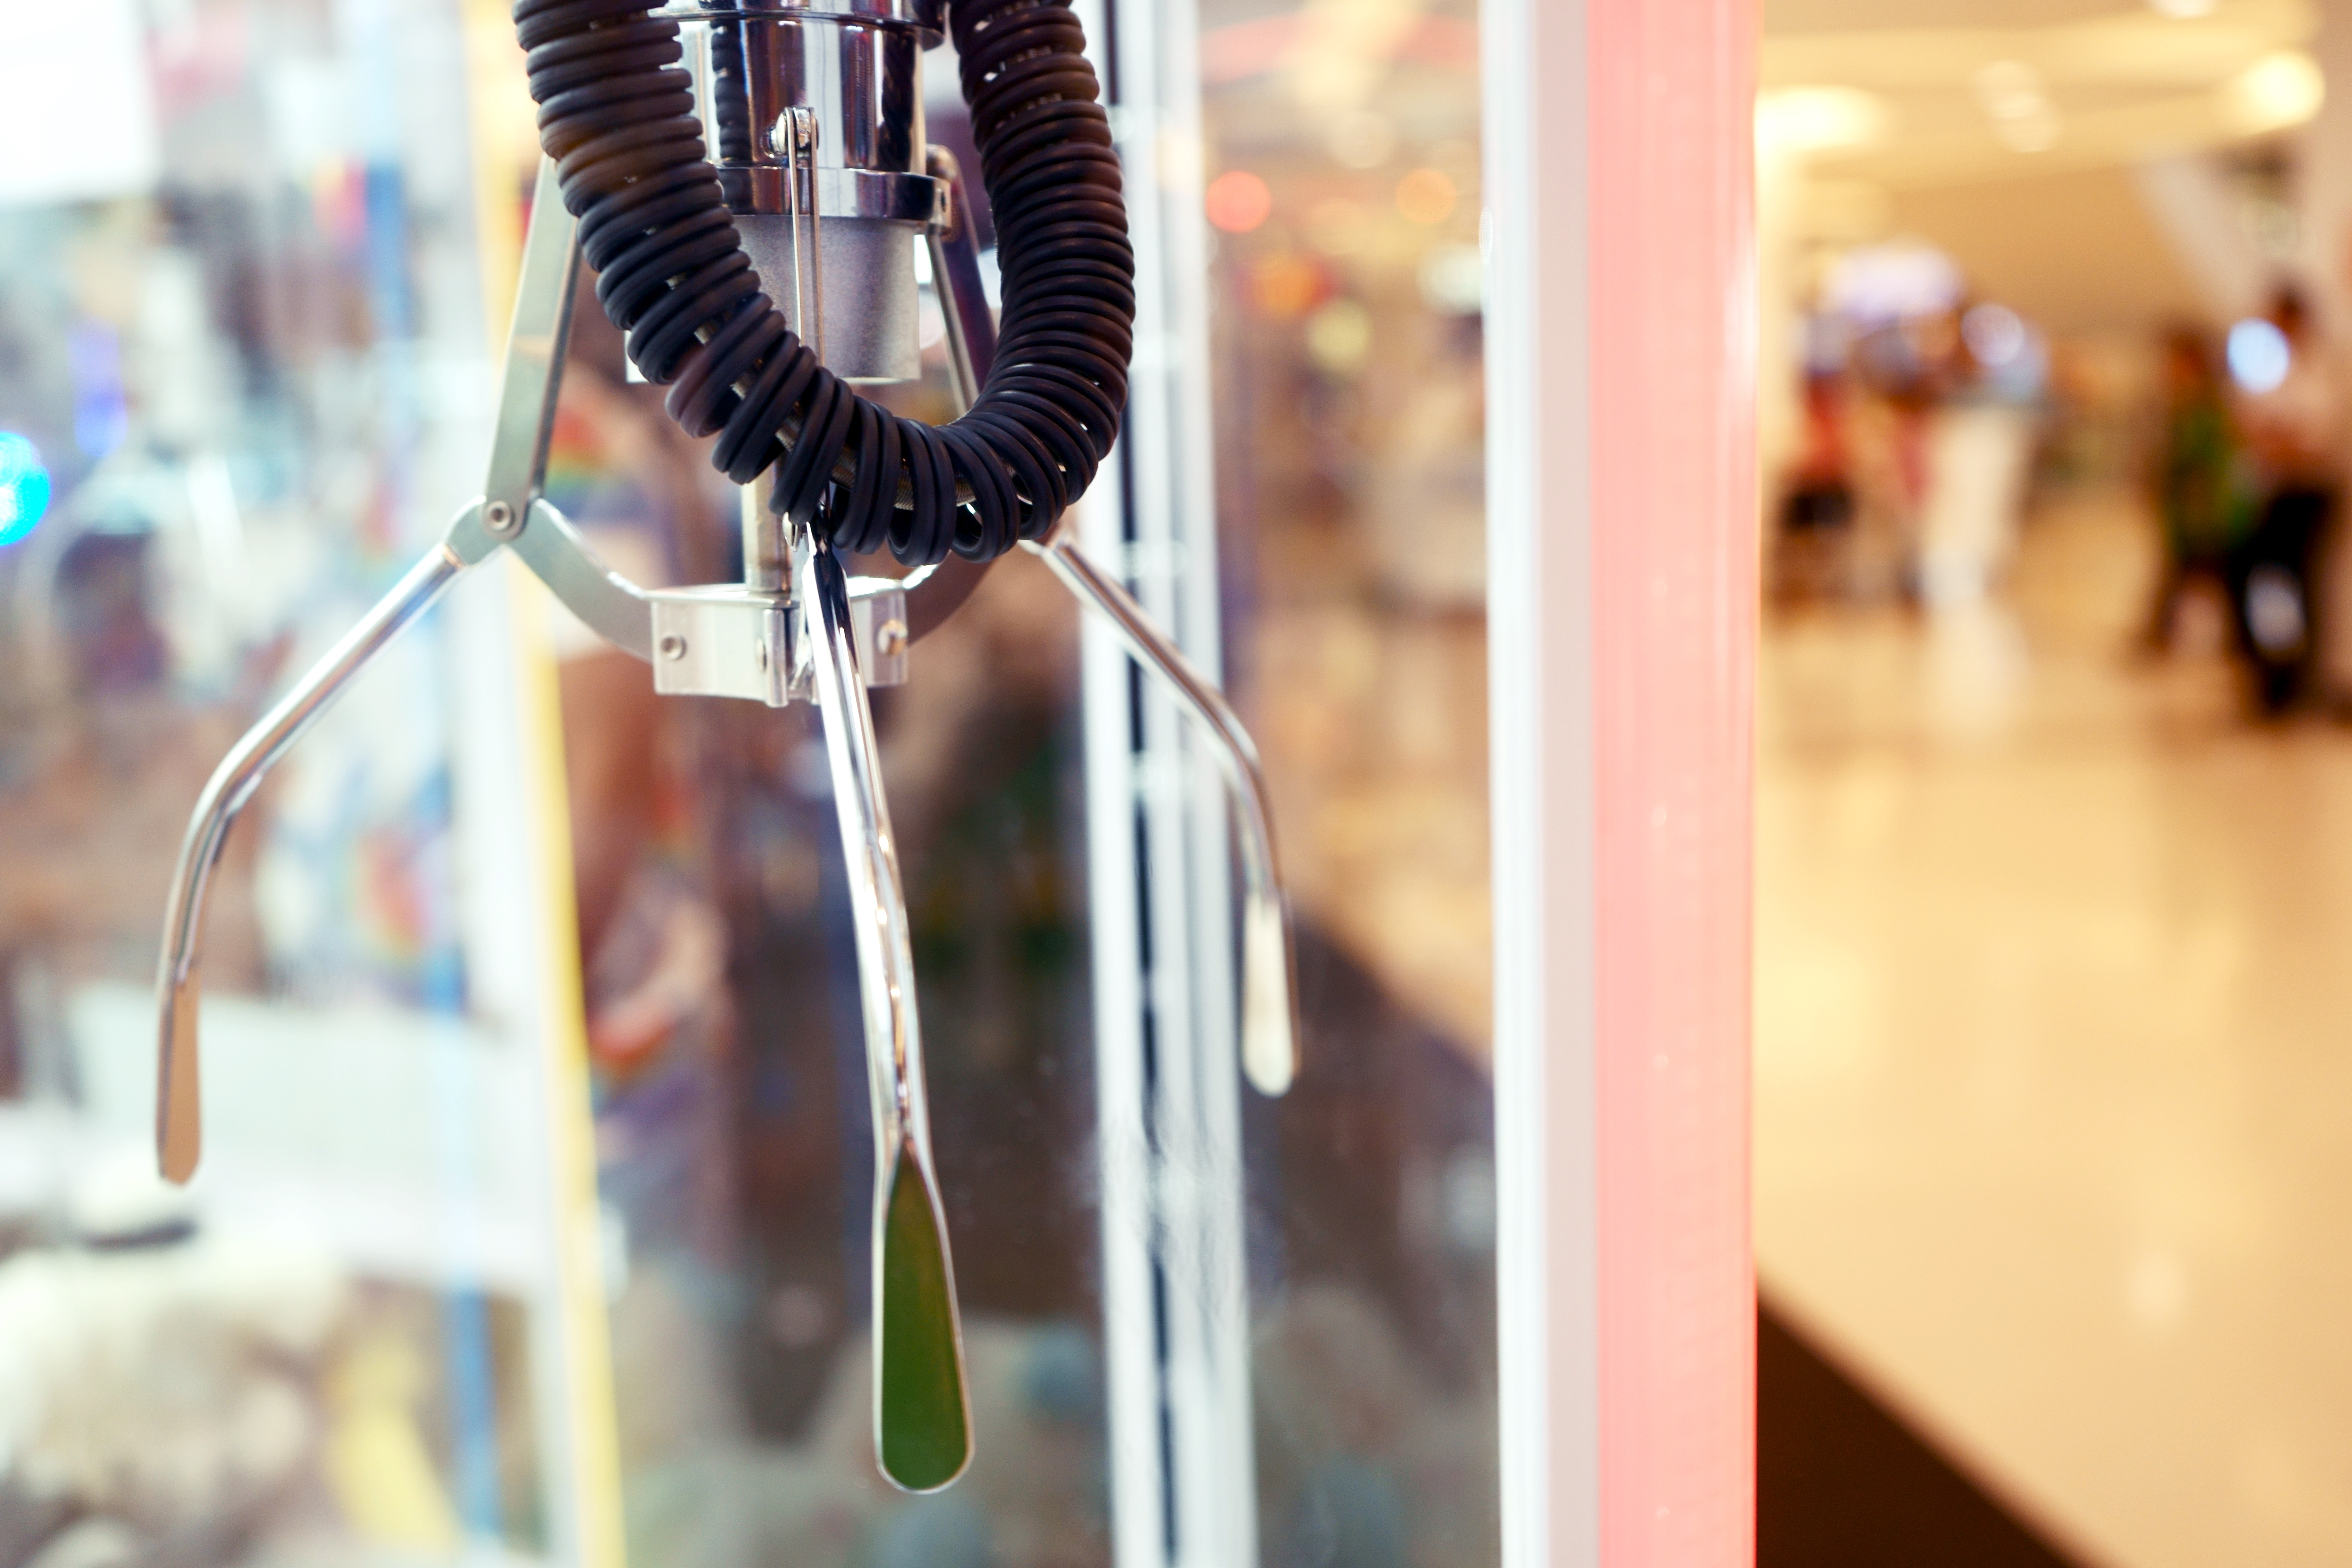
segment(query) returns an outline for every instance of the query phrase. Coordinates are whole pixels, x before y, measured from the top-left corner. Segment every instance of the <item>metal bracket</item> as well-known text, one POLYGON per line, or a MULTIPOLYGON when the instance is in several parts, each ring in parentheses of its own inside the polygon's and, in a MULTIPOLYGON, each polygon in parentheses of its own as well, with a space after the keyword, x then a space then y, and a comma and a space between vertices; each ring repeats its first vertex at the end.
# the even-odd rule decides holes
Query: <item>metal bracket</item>
MULTIPOLYGON (((665 695, 694 695, 745 699, 777 707, 816 700, 801 641, 803 633, 790 594, 746 586, 725 584, 651 592, 654 683, 665 695)), ((895 580, 855 577, 847 582, 858 668, 867 686, 896 686, 907 679, 905 593, 895 580)))

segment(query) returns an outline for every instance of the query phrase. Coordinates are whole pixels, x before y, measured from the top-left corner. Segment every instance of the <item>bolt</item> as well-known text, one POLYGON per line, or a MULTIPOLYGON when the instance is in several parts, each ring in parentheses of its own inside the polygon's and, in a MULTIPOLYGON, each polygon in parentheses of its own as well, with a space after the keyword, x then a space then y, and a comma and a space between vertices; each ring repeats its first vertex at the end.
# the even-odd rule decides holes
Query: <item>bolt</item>
POLYGON ((515 512, 510 504, 503 500, 495 500, 488 503, 484 511, 484 521, 488 531, 494 534, 504 534, 511 530, 515 521, 515 512))
POLYGON ((884 622, 875 631, 877 651, 884 658, 895 658, 904 651, 908 644, 908 628, 902 621, 894 618, 884 622))
POLYGON ((662 636, 657 642, 657 649, 663 658, 673 660, 683 658, 687 650, 686 639, 681 636, 672 633, 662 636))

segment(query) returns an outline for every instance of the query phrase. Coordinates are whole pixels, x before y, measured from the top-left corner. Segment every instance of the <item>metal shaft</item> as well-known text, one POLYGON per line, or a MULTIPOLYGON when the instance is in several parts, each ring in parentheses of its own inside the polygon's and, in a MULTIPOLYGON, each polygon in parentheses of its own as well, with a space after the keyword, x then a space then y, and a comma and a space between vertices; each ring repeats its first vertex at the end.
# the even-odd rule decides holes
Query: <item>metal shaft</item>
POLYGON ((801 524, 793 528, 794 597, 808 635, 802 639, 821 717, 852 904, 876 1143, 873 1282, 876 1435, 882 1470, 894 1483, 909 1491, 932 1491, 951 1483, 970 1463, 972 1443, 961 1330, 950 1256, 930 1147, 908 920, 866 687, 859 672, 845 584, 836 558, 801 524))

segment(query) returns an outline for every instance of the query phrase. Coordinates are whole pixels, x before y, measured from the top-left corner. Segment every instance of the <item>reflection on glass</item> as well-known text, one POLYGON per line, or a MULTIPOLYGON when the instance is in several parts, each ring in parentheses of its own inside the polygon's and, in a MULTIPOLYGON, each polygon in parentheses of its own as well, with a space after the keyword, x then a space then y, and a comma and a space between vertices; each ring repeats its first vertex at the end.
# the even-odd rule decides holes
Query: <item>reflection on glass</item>
POLYGON ((1246 1101, 1261 1558, 1270 1567, 1493 1563, 1499 1555, 1494 1449, 1493 1204, 1485 696, 1483 423, 1475 9, 1453 3, 1366 12, 1210 0, 1202 8, 1220 527, 1230 681, 1265 752, 1300 927, 1303 1068, 1287 1100, 1246 1101))
MULTIPOLYGON (((536 157, 518 60, 457 6, 105 0, 32 24, 0 70, 0 132, 50 113, 102 125, 68 154, 0 163, 0 1564, 594 1560, 574 1449, 599 1415, 564 1379, 556 1325, 601 1303, 563 1295, 550 1212, 527 877, 515 715, 484 698, 509 661, 496 594, 460 591, 343 700, 247 813, 222 867, 207 931, 209 1159, 187 1194, 159 1188, 151 1168, 153 946, 173 851, 205 775, 278 687, 365 608, 478 485, 496 317, 481 299, 536 157)), ((626 1562, 1073 1568, 1112 1559, 1085 772, 1075 605, 1036 562, 1013 557, 914 656, 912 682, 876 700, 929 1037, 932 1129, 968 1332, 976 1461, 950 1492, 909 1499, 875 1473, 869 1402, 871 1152, 852 932, 821 741, 809 712, 654 696, 643 667, 556 617, 570 812, 626 1562)), ((1299 917, 1305 1067, 1289 1100, 1244 1101, 1260 1555, 1267 1564, 1477 1564, 1496 1558, 1475 45, 1466 5, 1402 9, 1367 31, 1323 5, 1255 15, 1218 1, 1203 12, 1226 669, 1267 761, 1299 917)), ((648 586, 739 577, 736 499, 622 365, 617 338, 584 294, 551 453, 550 494, 610 563, 648 586)), ((926 304, 926 382, 890 393, 908 413, 947 415, 938 315, 926 304)), ((929 133, 973 162, 945 61, 929 133)))
POLYGON ((0 635, 11 672, 0 688, 0 1560, 12 1563, 327 1563, 558 1553, 569 1531, 544 1436, 567 1419, 539 1359, 553 1294, 521 963, 470 930, 484 906, 530 899, 496 852, 458 874, 465 779, 515 767, 512 735, 481 732, 478 680, 456 680, 459 621, 429 623, 320 726, 233 837, 211 916, 213 1169, 184 1194, 156 1182, 152 1153, 154 950, 173 850, 206 773, 271 696, 408 564, 463 495, 487 347, 475 259, 459 16, 454 4, 374 10, 257 0, 154 6, 101 1, 13 16, 0 84, 0 635))
MULTIPOLYGON (((872 1124, 852 918, 822 732, 811 710, 654 697, 643 665, 570 629, 558 637, 602 1192, 625 1239, 611 1314, 629 1558, 634 1563, 1078 1566, 1110 1561, 1092 1154, 1093 1094, 1074 605, 1048 573, 1024 556, 993 567, 971 602, 916 647, 908 685, 872 693, 888 801, 909 908, 936 1160, 966 1332, 974 1456, 970 1471, 942 1494, 908 1498, 877 1473, 871 1400, 872 1124)), ((606 559, 646 584, 725 581, 740 574, 737 497, 662 412, 659 389, 628 384, 618 336, 583 290, 551 456, 551 495, 606 559)), ((879 390, 902 411, 941 422, 951 416, 942 329, 926 293, 923 382, 879 390)), ((934 61, 929 134, 950 146, 964 139, 951 62, 934 61)))

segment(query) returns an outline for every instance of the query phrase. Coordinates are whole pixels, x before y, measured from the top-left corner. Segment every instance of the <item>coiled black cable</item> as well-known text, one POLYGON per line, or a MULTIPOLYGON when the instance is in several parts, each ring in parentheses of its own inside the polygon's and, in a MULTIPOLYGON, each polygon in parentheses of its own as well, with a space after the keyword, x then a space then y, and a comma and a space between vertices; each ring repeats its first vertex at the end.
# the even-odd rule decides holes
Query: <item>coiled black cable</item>
POLYGON ((604 307, 644 375, 668 387, 667 411, 692 436, 717 435, 711 460, 739 485, 776 466, 775 505, 852 553, 888 547, 905 563, 934 563, 950 551, 982 561, 1045 533, 1088 485, 1118 431, 1132 345, 1133 265, 1116 156, 1079 25, 1065 0, 954 0, 950 19, 998 239, 1003 294, 996 360, 973 407, 942 427, 899 416, 860 396, 818 362, 761 289, 706 154, 675 19, 651 14, 642 0, 517 0, 513 7, 545 152, 553 159, 604 307))

